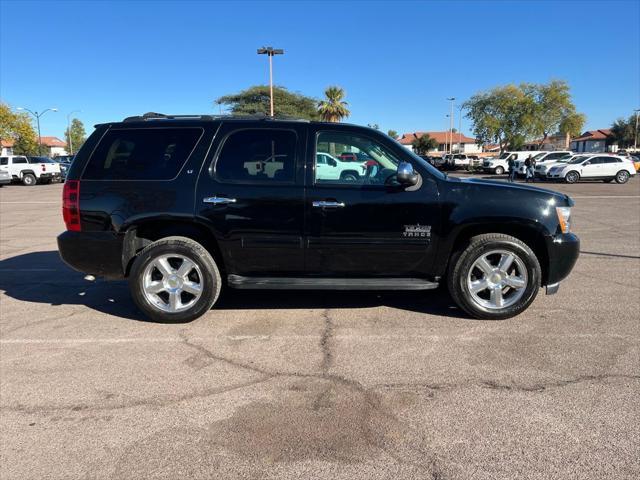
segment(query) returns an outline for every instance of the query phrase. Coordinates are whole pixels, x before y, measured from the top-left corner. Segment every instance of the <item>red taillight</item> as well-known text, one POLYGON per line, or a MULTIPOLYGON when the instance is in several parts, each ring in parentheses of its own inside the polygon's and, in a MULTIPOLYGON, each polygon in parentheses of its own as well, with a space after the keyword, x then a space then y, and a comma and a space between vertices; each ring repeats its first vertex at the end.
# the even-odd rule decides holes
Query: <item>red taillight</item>
POLYGON ((43 164, 41 164, 42 172, 46 172, 46 166, 43 164))
POLYGON ((81 229, 80 221, 79 198, 80 182, 76 180, 67 180, 64 185, 63 190, 63 217, 67 230, 72 231, 80 231, 81 229))

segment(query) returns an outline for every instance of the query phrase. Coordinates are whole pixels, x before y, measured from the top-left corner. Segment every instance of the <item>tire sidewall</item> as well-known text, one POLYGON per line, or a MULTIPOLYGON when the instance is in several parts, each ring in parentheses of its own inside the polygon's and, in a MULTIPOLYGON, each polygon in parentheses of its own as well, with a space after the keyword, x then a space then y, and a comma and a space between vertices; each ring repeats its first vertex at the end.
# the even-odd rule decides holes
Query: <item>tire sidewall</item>
POLYGON ((36 184, 36 180, 34 175, 30 174, 24 174, 22 180, 23 185, 28 186, 33 186, 36 184))
POLYGON ((457 290, 459 299, 462 303, 462 308, 476 318, 491 319, 505 319, 516 315, 522 312, 533 302, 539 291, 541 280, 541 269, 535 254, 527 247, 516 241, 503 239, 499 240, 489 240, 467 249, 458 257, 454 270, 453 287, 457 290), (467 278, 469 270, 481 254, 492 250, 505 250, 516 254, 523 262, 527 270, 528 283, 524 294, 517 303, 505 309, 497 311, 476 304, 473 300, 467 284, 467 278))
POLYGON ((199 317, 206 313, 218 297, 221 286, 220 274, 215 263, 207 251, 197 243, 191 242, 205 252, 200 252, 190 244, 180 241, 161 241, 149 246, 134 261, 129 278, 129 284, 133 299, 137 306, 152 320, 164 323, 178 323, 187 322, 199 317), (158 309, 148 301, 143 291, 142 283, 145 269, 156 257, 168 254, 176 254, 185 256, 198 265, 202 274, 203 291, 197 302, 189 309, 181 312, 173 313, 164 312, 158 309))
POLYGON ((620 184, 624 184, 625 183, 629 180, 630 176, 628 172, 624 170, 620 170, 622 171, 617 172, 615 179, 616 183, 620 184), (622 173, 624 175, 624 179, 622 180, 619 179, 619 178, 622 173))
POLYGON ((497 167, 495 171, 495 174, 500 175, 502 175, 504 173, 504 169, 501 167, 497 167))
POLYGON ((580 178, 578 173, 574 171, 570 171, 572 172, 567 173, 565 177, 565 181, 570 184, 577 183, 577 182, 579 179, 580 178))

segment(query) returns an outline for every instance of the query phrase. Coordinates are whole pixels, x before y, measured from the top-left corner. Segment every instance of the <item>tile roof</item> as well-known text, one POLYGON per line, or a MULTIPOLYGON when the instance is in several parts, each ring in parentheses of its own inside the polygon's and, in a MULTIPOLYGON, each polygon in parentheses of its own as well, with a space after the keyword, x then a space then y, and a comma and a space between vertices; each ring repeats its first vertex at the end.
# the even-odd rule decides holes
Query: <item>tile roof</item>
MULTIPOLYGON (((420 132, 404 133, 398 141, 404 145, 411 145, 414 140, 421 137, 426 134, 435 139, 439 144, 450 143, 450 131, 428 131, 426 132, 420 132)), ((476 139, 454 132, 453 137, 453 144, 461 142, 464 143, 476 143, 476 139)))
POLYGON ((589 131, 583 133, 580 137, 571 139, 571 141, 574 142, 593 140, 604 140, 608 138, 611 134, 611 129, 601 129, 597 130, 589 131))
POLYGON ((42 146, 53 147, 66 147, 66 143, 59 139, 59 138, 52 136, 42 136, 41 138, 40 136, 42 146))
POLYGON ((15 144, 16 143, 12 140, 8 140, 2 139, 1 141, 0 139, 1 147, 5 147, 9 148, 14 146, 15 144))

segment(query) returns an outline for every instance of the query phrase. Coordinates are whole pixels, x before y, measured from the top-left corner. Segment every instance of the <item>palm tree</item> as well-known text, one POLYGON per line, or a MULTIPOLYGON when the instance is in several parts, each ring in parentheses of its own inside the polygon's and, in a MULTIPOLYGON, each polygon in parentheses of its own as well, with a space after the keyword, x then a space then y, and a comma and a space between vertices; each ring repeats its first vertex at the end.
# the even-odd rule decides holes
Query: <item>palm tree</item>
POLYGON ((435 150, 438 146, 438 142, 427 134, 424 134, 419 137, 415 139, 412 143, 413 150, 419 155, 425 155, 431 150, 435 150))
POLYGON ((337 86, 330 86, 324 91, 326 99, 318 102, 318 112, 324 121, 333 122, 339 122, 350 115, 350 112, 347 107, 348 103, 343 100, 345 97, 345 91, 341 88, 337 86))

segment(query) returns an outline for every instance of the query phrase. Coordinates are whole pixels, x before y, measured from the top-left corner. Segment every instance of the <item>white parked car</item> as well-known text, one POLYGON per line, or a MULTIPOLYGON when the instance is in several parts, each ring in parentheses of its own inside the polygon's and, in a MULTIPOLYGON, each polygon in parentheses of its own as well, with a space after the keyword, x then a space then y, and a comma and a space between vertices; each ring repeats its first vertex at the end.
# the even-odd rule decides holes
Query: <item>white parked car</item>
POLYGON ((27 186, 32 186, 39 182, 42 183, 48 183, 60 180, 61 174, 60 165, 45 157, 31 157, 11 155, 0 157, 0 170, 4 170, 10 174, 13 180, 18 180, 27 186))
POLYGON ((573 152, 569 151, 545 151, 541 152, 530 151, 526 152, 526 154, 521 156, 516 160, 515 165, 516 171, 518 175, 526 175, 526 170, 525 161, 531 154, 531 158, 537 163, 547 162, 552 161, 556 161, 561 158, 573 155, 573 152))
POLYGON ((512 152, 503 152, 498 158, 485 160, 482 165, 482 168, 485 173, 492 173, 500 175, 508 172, 509 168, 508 164, 509 160, 513 160, 517 163, 518 159, 524 159, 533 152, 529 151, 514 151, 512 152))
POLYGON ((581 179, 594 180, 602 180, 608 183, 614 180, 620 184, 626 183, 630 178, 636 174, 635 168, 632 162, 624 158, 618 156, 602 155, 583 156, 581 155, 577 156, 565 164, 556 165, 549 170, 547 177, 551 179, 563 180, 568 183, 575 183, 581 179))
POLYGON ((547 178, 549 172, 553 167, 558 166, 562 166, 575 159, 579 157, 585 158, 593 155, 589 155, 579 154, 580 155, 571 154, 556 160, 552 160, 539 163, 536 164, 534 171, 534 176, 541 178, 547 178))
POLYGON ((315 172, 316 180, 330 180, 357 181, 367 170, 366 162, 343 161, 325 152, 318 152, 316 155, 316 170, 315 172))

